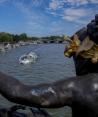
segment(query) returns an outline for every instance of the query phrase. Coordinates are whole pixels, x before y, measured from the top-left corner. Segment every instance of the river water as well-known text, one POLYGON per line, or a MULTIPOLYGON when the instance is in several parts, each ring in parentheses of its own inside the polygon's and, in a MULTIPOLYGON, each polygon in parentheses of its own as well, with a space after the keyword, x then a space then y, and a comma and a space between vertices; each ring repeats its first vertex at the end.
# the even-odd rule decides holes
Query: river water
MULTIPOLYGON (((68 77, 76 75, 75 74, 75 72, 73 60, 68 58, 65 58, 63 52, 64 54, 64 49, 65 45, 63 44, 41 44, 35 45, 35 44, 33 45, 21 46, 21 47, 10 50, 8 52, 4 53, 0 53, 0 71, 1 71, 8 74, 13 76, 18 79, 22 82, 26 84, 36 84, 46 82, 51 82, 68 77), (23 65, 19 64, 19 57, 25 53, 29 52, 31 51, 35 52, 38 56, 38 58, 36 62, 31 64, 25 65, 23 65)), ((71 112, 70 108, 66 107, 62 107, 64 108, 56 109, 48 109, 48 110, 53 116, 54 117, 71 117, 71 112)), ((5 99, 1 96, 0 97, 0 105, 3 107, 8 107, 12 105, 14 104, 12 103, 11 103, 5 99)))

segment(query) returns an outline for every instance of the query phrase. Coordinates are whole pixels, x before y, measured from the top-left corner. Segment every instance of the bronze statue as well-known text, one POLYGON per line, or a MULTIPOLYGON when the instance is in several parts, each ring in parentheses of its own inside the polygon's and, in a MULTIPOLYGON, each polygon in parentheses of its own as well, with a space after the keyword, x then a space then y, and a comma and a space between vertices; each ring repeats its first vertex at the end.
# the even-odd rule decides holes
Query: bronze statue
POLYGON ((59 108, 64 106, 68 106, 72 108, 72 116, 75 117, 86 117, 84 116, 91 117, 98 117, 98 81, 97 74, 90 74, 83 76, 78 76, 70 78, 66 78, 59 81, 54 82, 49 84, 42 84, 34 85, 30 86, 22 84, 21 82, 14 78, 10 76, 0 73, 0 93, 6 98, 10 101, 15 103, 33 107, 44 108, 59 108))
POLYGON ((80 76, 81 75, 85 75, 91 73, 98 73, 98 14, 96 14, 95 17, 96 18, 92 21, 85 27, 76 32, 70 39, 66 39, 70 42, 69 43, 68 47, 65 47, 65 51, 64 52, 65 56, 69 57, 73 57, 75 65, 76 73, 76 75, 80 76))
MULTIPOLYGON (((0 73, 0 94, 1 94, 10 101, 15 103, 32 107, 41 108, 59 108, 64 106, 68 106, 71 107, 72 111, 72 117, 98 117, 98 42, 97 38, 98 36, 98 15, 96 15, 95 18, 87 27, 80 30, 74 34, 71 38, 70 42, 70 46, 66 47, 64 52, 65 56, 69 56, 69 57, 73 56, 75 64, 76 72, 77 76, 69 78, 66 78, 59 81, 56 81, 52 83, 46 83, 35 85, 25 85, 23 84, 18 80, 1 72, 0 73)), ((6 113, 11 115, 9 116, 3 116, 6 117, 28 117, 24 115, 23 115, 16 112, 17 108, 17 107, 14 107, 9 110, 11 111, 5 110, 0 110, 0 114, 5 114, 1 112, 8 112, 6 113), (16 115, 12 115, 11 114, 13 114, 14 111, 16 115), (17 116, 18 113, 20 115, 18 116, 17 116)), ((40 117, 50 117, 50 115, 45 111, 41 110, 39 116, 40 117)), ((38 117, 38 115, 34 116, 30 116, 33 117, 38 117)), ((39 111, 35 111, 36 113, 37 115, 39 111)), ((34 111, 32 109, 32 113, 34 114, 34 111)), ((21 107, 19 106, 18 106, 19 109, 21 107)))

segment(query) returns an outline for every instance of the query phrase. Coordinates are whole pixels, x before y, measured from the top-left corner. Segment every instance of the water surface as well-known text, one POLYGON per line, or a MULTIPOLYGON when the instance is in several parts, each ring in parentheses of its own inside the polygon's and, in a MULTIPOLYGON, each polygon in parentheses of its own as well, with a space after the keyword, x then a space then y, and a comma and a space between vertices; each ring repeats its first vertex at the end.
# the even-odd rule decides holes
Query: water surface
MULTIPOLYGON (((0 56, 0 71, 2 71, 13 76, 18 79, 22 82, 26 84, 36 84, 46 82, 51 82, 68 77, 73 76, 75 75, 75 71, 74 67, 73 60, 68 58, 65 58, 63 52, 64 54, 64 49, 65 45, 63 44, 37 44, 39 45, 34 45, 22 46, 18 48, 13 49, 5 53, 1 53, 0 56), (23 65, 19 64, 19 57, 23 54, 28 52, 31 51, 35 52, 38 56, 38 58, 36 62, 31 64, 25 65, 23 65)), ((48 110, 52 113, 53 117, 62 117, 64 116, 69 117, 71 116, 69 108, 63 107, 65 108, 57 109, 50 109, 48 110)), ((0 105, 3 106, 11 106, 12 104, 2 97, 0 97, 0 105)))

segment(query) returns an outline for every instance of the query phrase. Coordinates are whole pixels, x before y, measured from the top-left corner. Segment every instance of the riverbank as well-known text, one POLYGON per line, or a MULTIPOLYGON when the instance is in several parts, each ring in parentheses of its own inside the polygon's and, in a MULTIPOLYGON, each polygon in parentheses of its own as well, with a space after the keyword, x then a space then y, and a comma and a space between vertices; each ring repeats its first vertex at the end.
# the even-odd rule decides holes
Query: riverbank
POLYGON ((5 42, 1 42, 0 45, 0 52, 5 52, 14 48, 16 48, 22 46, 30 45, 41 44, 64 44, 65 42, 66 41, 62 41, 60 40, 56 41, 42 40, 38 40, 34 41, 20 41, 16 43, 5 42))

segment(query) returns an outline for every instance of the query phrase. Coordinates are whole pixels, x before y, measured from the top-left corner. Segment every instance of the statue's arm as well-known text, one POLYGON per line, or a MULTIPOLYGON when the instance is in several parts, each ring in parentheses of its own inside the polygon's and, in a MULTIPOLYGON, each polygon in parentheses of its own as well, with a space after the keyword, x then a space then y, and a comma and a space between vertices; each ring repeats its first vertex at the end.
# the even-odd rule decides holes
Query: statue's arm
POLYGON ((0 93, 6 98, 10 101, 13 102, 21 104, 30 106, 41 107, 50 108, 55 107, 55 108, 64 106, 66 105, 70 105, 71 103, 72 93, 69 87, 67 86, 70 86, 70 81, 64 80, 56 82, 49 84, 45 84, 47 83, 43 84, 35 85, 30 86, 22 84, 20 81, 10 76, 8 76, 2 73, 0 73, 0 93))

